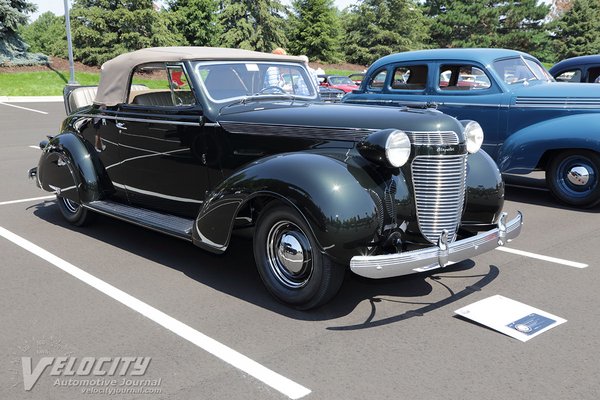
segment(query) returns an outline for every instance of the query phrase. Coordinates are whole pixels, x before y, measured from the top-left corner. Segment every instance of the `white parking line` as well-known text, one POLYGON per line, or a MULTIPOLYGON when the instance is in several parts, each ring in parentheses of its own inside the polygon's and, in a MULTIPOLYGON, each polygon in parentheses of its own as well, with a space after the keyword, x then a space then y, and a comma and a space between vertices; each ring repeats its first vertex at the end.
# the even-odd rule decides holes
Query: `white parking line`
POLYGON ((49 113, 42 111, 33 109, 15 105, 2 102, 0 102, 0 105, 4 105, 7 106, 21 109, 34 112, 43 114, 47 115, 49 113))
POLYGON ((527 257, 564 265, 577 268, 584 268, 588 267, 588 264, 581 263, 562 259, 558 258, 541 255, 520 250, 504 247, 497 247, 496 250, 502 251, 527 257))
POLYGON ((40 149, 39 145, 31 145, 27 147, 35 149, 40 150, 40 149))
POLYGON ((167 329, 242 371, 250 375, 283 394, 291 399, 299 399, 309 394, 311 390, 304 387, 254 361, 240 353, 224 345, 153 307, 67 262, 25 239, 0 226, 0 235, 6 239, 57 267, 67 273, 153 321, 167 329))
POLYGON ((0 202, 0 206, 5 205, 20 203, 27 202, 35 201, 53 199, 57 197, 54 195, 50 195, 52 196, 47 196, 32 198, 23 199, 15 200, 0 202))

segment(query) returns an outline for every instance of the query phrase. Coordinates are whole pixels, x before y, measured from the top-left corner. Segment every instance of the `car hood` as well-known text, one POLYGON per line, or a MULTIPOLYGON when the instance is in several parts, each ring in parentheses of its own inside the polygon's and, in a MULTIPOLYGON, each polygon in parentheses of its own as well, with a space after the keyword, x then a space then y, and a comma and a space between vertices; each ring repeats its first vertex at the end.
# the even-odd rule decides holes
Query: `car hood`
POLYGON ((265 104, 261 102, 227 107, 222 111, 217 120, 225 129, 232 124, 239 126, 245 124, 256 129, 275 126, 281 129, 303 128, 297 132, 306 132, 308 127, 313 134, 318 128, 326 128, 321 133, 331 139, 355 139, 362 137, 370 131, 390 128, 403 130, 408 132, 441 131, 449 131, 462 132, 462 126, 458 120, 433 109, 422 109, 372 106, 364 105, 291 102, 286 102, 265 104))
POLYGON ((547 82, 543 83, 526 85, 514 85, 509 87, 515 96, 514 103, 520 105, 526 104, 533 105, 537 104, 546 106, 569 107, 600 108, 600 85, 583 83, 547 82))

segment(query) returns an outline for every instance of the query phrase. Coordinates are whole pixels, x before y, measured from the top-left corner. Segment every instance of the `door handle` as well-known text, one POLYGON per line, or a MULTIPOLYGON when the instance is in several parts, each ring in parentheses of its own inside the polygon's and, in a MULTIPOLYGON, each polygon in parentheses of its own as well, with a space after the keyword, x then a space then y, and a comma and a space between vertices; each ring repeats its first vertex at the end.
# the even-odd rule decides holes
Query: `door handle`
POLYGON ((127 130, 127 128, 123 122, 117 122, 116 125, 117 128, 121 130, 127 130))

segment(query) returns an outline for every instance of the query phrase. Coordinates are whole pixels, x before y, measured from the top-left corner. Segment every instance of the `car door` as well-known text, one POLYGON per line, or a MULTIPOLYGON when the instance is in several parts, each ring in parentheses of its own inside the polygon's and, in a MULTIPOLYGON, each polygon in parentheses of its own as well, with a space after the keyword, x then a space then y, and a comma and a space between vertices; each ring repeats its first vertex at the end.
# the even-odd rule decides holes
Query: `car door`
POLYGON ((495 158, 499 148, 503 142, 506 130, 509 95, 502 92, 501 88, 483 66, 470 61, 452 61, 430 63, 430 69, 427 98, 436 105, 439 110, 460 120, 475 120, 482 126, 485 136, 483 149, 495 158))
POLYGON ((183 64, 174 64, 157 63, 138 66, 134 71, 127 103, 119 105, 116 120, 116 126, 118 130, 122 184, 131 203, 144 208, 163 211, 186 217, 196 216, 204 200, 205 194, 209 187, 206 167, 205 144, 206 129, 203 123, 203 111, 191 89, 183 64))

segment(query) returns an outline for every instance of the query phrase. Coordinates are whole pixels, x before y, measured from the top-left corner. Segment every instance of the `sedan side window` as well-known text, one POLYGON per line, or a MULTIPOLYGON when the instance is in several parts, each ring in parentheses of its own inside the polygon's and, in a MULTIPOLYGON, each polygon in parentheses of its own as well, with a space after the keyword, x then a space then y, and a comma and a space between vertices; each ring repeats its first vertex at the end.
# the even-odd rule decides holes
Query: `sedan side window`
POLYGON ((442 65, 440 69, 438 88, 444 91, 450 90, 481 90, 491 87, 491 81, 482 69, 471 65, 442 65))
POLYGON ((418 65, 414 66, 400 66, 395 69, 391 86, 392 89, 415 90, 424 90, 426 86, 428 70, 427 65, 418 65))
POLYGON ((561 74, 556 77, 556 81, 561 82, 581 82, 581 70, 579 69, 574 69, 576 70, 571 70, 562 72, 561 74))
POLYGON ((374 90, 381 91, 384 85, 387 74, 387 70, 384 69, 377 73, 371 80, 368 85, 368 89, 370 90, 374 90))
POLYGON ((189 106, 196 103, 194 96, 191 90, 189 82, 184 70, 181 65, 168 66, 163 63, 154 63, 139 66, 135 68, 131 81, 131 85, 128 100, 129 104, 157 107, 170 107, 189 106))

